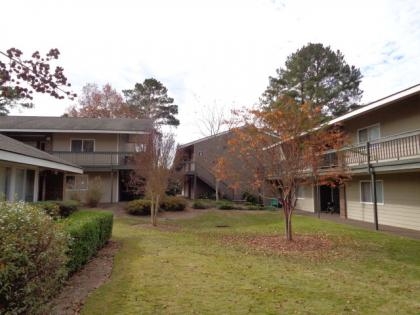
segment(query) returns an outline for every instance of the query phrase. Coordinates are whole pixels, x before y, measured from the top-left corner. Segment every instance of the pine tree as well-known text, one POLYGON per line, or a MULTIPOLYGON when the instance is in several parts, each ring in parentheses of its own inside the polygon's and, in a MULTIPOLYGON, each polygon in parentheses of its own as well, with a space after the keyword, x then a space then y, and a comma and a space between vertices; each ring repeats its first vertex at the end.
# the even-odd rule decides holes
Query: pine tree
POLYGON ((344 114, 357 106, 363 92, 359 87, 362 77, 360 70, 354 66, 348 65, 344 59, 344 55, 338 50, 334 52, 329 46, 325 47, 321 44, 316 44, 310 43, 290 55, 287 59, 284 68, 277 69, 277 77, 270 77, 268 86, 261 99, 262 104, 269 107, 281 96, 284 95, 294 98, 298 103, 310 103, 314 106, 322 106, 324 115, 331 117, 336 117, 344 114))

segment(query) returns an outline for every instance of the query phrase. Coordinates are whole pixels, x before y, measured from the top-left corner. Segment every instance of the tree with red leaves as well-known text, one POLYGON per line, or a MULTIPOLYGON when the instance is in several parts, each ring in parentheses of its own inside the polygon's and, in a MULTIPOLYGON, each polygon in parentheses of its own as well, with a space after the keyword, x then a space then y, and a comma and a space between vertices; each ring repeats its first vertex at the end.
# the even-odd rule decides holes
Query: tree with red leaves
POLYGON ((5 61, 0 60, 0 115, 7 115, 10 108, 19 105, 26 108, 34 107, 31 101, 33 98, 33 92, 48 94, 57 99, 61 99, 68 98, 72 100, 78 95, 66 89, 71 86, 64 74, 64 69, 58 66, 53 69, 51 65, 52 61, 58 59, 60 53, 58 49, 51 49, 44 57, 37 51, 32 54, 31 58, 24 60, 22 50, 11 48, 5 52, 0 51, 0 55, 5 61))
POLYGON ((289 97, 281 97, 272 108, 260 110, 247 110, 237 113, 238 120, 242 127, 233 130, 234 136, 229 142, 230 148, 237 158, 237 163, 247 166, 249 173, 249 184, 259 191, 269 191, 271 196, 276 195, 282 204, 285 221, 285 236, 288 241, 292 241, 292 215, 296 205, 298 188, 304 185, 339 184, 347 177, 347 170, 339 155, 339 149, 345 145, 345 138, 340 126, 325 124, 321 124, 323 117, 320 108, 307 103, 297 106, 296 101, 289 97), (324 165, 326 153, 333 153, 337 155, 337 162, 332 165, 324 165))
POLYGON ((105 84, 101 89, 95 84, 89 83, 83 87, 82 93, 79 99, 79 104, 73 106, 68 109, 67 115, 73 117, 107 118, 131 118, 129 108, 125 103, 121 94, 116 91, 110 84, 105 84))

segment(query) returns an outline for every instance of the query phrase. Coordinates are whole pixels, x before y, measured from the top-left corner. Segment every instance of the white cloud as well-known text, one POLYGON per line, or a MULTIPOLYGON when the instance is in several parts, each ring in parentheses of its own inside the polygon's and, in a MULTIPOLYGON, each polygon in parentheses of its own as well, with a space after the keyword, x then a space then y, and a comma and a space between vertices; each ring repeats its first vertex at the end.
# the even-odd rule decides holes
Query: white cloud
MULTIPOLYGON (((371 101, 419 82, 417 71, 420 63, 420 2, 413 0, 400 1, 384 0, 369 1, 295 0, 280 1, 264 0, 234 0, 192 1, 186 0, 100 1, 46 1, 14 0, 2 4, 3 15, 0 24, 2 31, 1 51, 13 46, 29 53, 35 50, 45 51, 53 47, 59 48, 62 54, 59 61, 77 92, 88 82, 109 83, 119 90, 130 88, 136 83, 152 76, 163 82, 179 106, 181 125, 178 129, 178 141, 185 142, 200 136, 196 123, 200 112, 197 107, 203 104, 223 104, 226 110, 233 106, 251 105, 257 102, 268 82, 268 76, 275 74, 275 69, 283 65, 287 56, 308 42, 321 42, 343 52, 348 62, 361 68, 364 75, 362 88, 365 92, 364 101, 371 101)), ((23 112, 34 115, 60 115, 71 102, 53 100, 42 95, 36 99, 36 109, 23 112)))

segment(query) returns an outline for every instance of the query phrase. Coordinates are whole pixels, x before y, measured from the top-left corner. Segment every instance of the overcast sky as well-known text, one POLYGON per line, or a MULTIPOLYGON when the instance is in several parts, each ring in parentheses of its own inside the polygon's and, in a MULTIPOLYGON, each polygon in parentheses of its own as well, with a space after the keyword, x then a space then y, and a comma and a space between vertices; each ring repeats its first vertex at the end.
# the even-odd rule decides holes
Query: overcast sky
MULTIPOLYGON (((15 0, 1 2, 1 33, 0 50, 16 47, 29 54, 36 50, 46 52, 51 48, 59 48, 61 55, 58 64, 63 66, 75 92, 79 93, 86 83, 110 84, 119 91, 134 87, 135 83, 150 77, 160 80, 168 89, 179 108, 178 142, 184 143, 201 137, 197 124, 203 105, 216 105, 225 109, 255 104, 267 85, 269 75, 275 75, 275 69, 283 66, 287 56, 309 42, 319 42, 342 51, 348 63, 360 68, 364 77, 361 87, 364 91, 363 104, 372 101, 416 84, 420 83, 420 0, 361 1, 311 0, 138 0, 99 1, 79 0, 66 1, 15 0)), ((35 109, 12 113, 22 115, 61 115, 72 102, 56 100, 42 96, 35 98, 35 109)))

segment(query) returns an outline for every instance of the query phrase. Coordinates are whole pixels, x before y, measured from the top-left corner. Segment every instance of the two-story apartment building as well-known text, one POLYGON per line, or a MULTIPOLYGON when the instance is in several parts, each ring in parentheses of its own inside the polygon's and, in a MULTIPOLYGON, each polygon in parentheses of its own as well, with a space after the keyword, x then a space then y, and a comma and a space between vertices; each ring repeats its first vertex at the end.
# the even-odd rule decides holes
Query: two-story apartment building
POLYGON ((131 199, 131 193, 128 183, 130 171, 135 167, 134 158, 136 154, 140 154, 144 149, 144 137, 152 131, 152 124, 150 120, 126 119, 51 117, 27 116, 5 116, 0 118, 0 133, 50 154, 60 159, 81 167, 84 174, 76 174, 68 172, 57 172, 53 170, 43 170, 39 175, 39 200, 48 200, 78 198, 83 199, 86 192, 89 188, 93 178, 99 176, 102 182, 103 196, 101 202, 116 202, 131 199))
POLYGON ((329 123, 341 123, 350 138, 350 146, 343 149, 345 163, 349 169, 351 180, 340 187, 332 188, 324 186, 320 187, 305 187, 301 189, 297 205, 298 209, 314 212, 320 209, 324 210, 327 202, 333 202, 343 217, 370 222, 374 222, 374 204, 372 178, 375 177, 377 215, 379 224, 387 225, 420 230, 420 84, 381 99, 333 120, 329 123))

